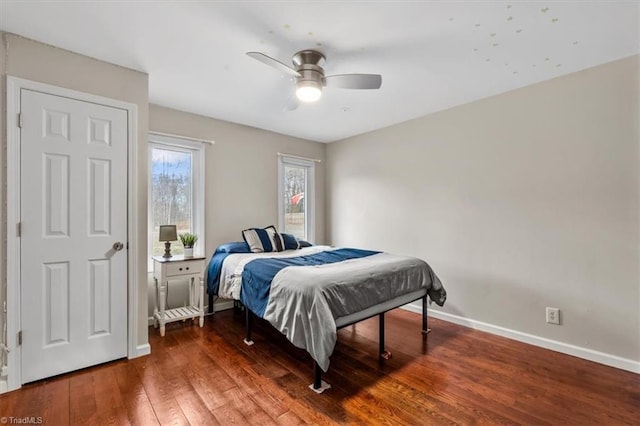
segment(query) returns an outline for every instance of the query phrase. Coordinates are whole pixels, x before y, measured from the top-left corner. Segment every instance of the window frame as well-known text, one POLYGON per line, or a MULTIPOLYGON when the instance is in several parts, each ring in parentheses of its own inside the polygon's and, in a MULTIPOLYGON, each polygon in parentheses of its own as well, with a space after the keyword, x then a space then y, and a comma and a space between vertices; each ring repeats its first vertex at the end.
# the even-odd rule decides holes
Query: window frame
POLYGON ((192 232, 198 236, 198 241, 194 248, 194 256, 202 256, 206 253, 205 240, 205 178, 204 174, 205 146, 202 142, 178 136, 163 135, 150 132, 148 136, 148 180, 147 218, 148 222, 147 240, 148 252, 148 272, 153 270, 152 252, 153 242, 151 237, 153 233, 152 182, 152 165, 153 159, 152 152, 154 148, 173 150, 191 153, 192 157, 191 171, 192 185, 191 203, 192 213, 192 232))
POLYGON ((285 166, 291 166, 300 167, 305 169, 305 237, 304 239, 311 242, 315 241, 315 168, 315 161, 311 159, 306 159, 294 156, 282 155, 278 154, 278 228, 280 232, 284 232, 285 228, 284 217, 285 211, 284 188, 284 170, 285 166))

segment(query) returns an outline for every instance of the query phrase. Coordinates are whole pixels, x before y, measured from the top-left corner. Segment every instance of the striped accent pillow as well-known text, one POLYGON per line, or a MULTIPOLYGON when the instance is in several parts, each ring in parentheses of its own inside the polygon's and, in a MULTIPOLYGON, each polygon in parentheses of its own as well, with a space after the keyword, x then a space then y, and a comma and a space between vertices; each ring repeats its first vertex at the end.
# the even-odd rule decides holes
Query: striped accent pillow
POLYGON ((284 241, 281 235, 276 230, 275 226, 271 225, 263 229, 267 232, 269 238, 272 245, 272 251, 280 252, 284 250, 284 241))
POLYGON ((242 231, 243 238, 249 246, 250 250, 255 253, 264 252, 272 252, 283 251, 284 247, 284 242, 274 226, 270 226, 263 229, 259 228, 251 228, 242 231))

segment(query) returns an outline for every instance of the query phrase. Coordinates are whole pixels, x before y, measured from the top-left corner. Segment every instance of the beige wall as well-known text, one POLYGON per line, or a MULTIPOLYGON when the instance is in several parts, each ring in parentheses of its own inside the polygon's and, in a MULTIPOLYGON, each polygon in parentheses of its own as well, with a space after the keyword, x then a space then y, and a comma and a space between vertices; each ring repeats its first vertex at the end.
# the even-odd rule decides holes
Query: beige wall
POLYGON ((324 201, 325 165, 324 161, 325 145, 272 132, 157 106, 150 104, 149 117, 149 131, 158 132, 216 141, 214 145, 206 147, 205 172, 205 202, 206 251, 209 256, 220 243, 242 240, 241 231, 249 227, 273 225, 278 226, 277 185, 277 152, 323 160, 316 167, 316 181, 317 213, 315 230, 316 242, 323 243, 325 238, 324 201))
MULTIPOLYGON (((147 164, 146 137, 148 126, 148 76, 144 73, 121 67, 7 33, 2 33, 2 70, 2 121, 6 114, 6 76, 8 75, 127 102, 137 105, 137 159, 138 173, 134 180, 138 186, 137 206, 139 217, 136 224, 137 228, 136 241, 143 244, 137 244, 137 256, 140 262, 134 284, 138 289, 138 312, 142 313, 137 320, 137 346, 147 345, 148 341, 147 321, 146 314, 147 309, 146 260, 147 256, 146 237, 147 228, 146 211, 147 164)), ((1 260, 0 264, 2 281, 0 287, 2 294, 6 294, 6 155, 7 139, 6 128, 2 130, 2 172, 0 176, 2 191, 1 227, 2 239, 0 246, 1 260)))
POLYGON ((329 243, 378 249, 418 256, 428 261, 444 283, 450 297, 441 312, 635 361, 640 361, 639 193, 638 60, 635 56, 328 145, 327 150, 327 235, 329 243), (546 306, 561 308, 562 326, 545 324, 546 306))
MULTIPOLYGON (((278 167, 277 152, 323 160, 316 164, 316 195, 317 211, 315 223, 315 243, 324 243, 325 239, 325 161, 325 145, 268 131, 157 106, 150 104, 149 115, 149 131, 215 141, 215 145, 206 147, 205 166, 205 254, 209 257, 218 245, 232 241, 242 241, 241 230, 251 227, 278 226, 277 183, 278 167)), ((186 289, 179 288, 170 295, 169 306, 180 306, 186 294, 186 289)), ((151 316, 153 300, 151 290, 149 297, 151 316)))

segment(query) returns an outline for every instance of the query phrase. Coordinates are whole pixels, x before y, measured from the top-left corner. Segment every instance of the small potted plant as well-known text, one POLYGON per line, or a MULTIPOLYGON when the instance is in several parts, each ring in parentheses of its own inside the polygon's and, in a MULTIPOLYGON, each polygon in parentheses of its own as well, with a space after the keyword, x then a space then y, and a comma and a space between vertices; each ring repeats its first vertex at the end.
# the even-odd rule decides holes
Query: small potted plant
POLYGON ((179 235, 179 237, 184 247, 184 257, 193 257, 193 248, 198 238, 195 234, 189 233, 184 233, 179 235))

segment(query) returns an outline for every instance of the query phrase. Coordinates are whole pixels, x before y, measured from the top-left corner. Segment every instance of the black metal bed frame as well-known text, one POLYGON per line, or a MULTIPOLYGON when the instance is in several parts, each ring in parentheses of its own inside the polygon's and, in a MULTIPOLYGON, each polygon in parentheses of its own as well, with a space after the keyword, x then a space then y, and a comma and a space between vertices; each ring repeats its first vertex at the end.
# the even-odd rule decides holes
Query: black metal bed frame
POLYGON ((211 314, 214 312, 214 295, 207 292, 208 296, 208 313, 211 314))
MULTIPOLYGON (((379 316, 379 358, 387 360, 392 357, 391 352, 385 350, 385 313, 391 310, 398 308, 397 306, 376 314, 336 327, 339 329, 346 327, 371 318, 375 316, 379 316)), ((245 311, 246 336, 243 342, 249 346, 255 344, 251 338, 254 314, 247 308, 243 306, 241 302, 234 300, 234 308, 242 307, 245 311)), ((316 361, 314 361, 314 379, 313 383, 310 387, 319 394, 323 391, 322 370, 316 361)), ((422 334, 426 335, 431 331, 428 327, 427 312, 427 294, 421 297, 406 303, 411 303, 422 298, 422 334)))

